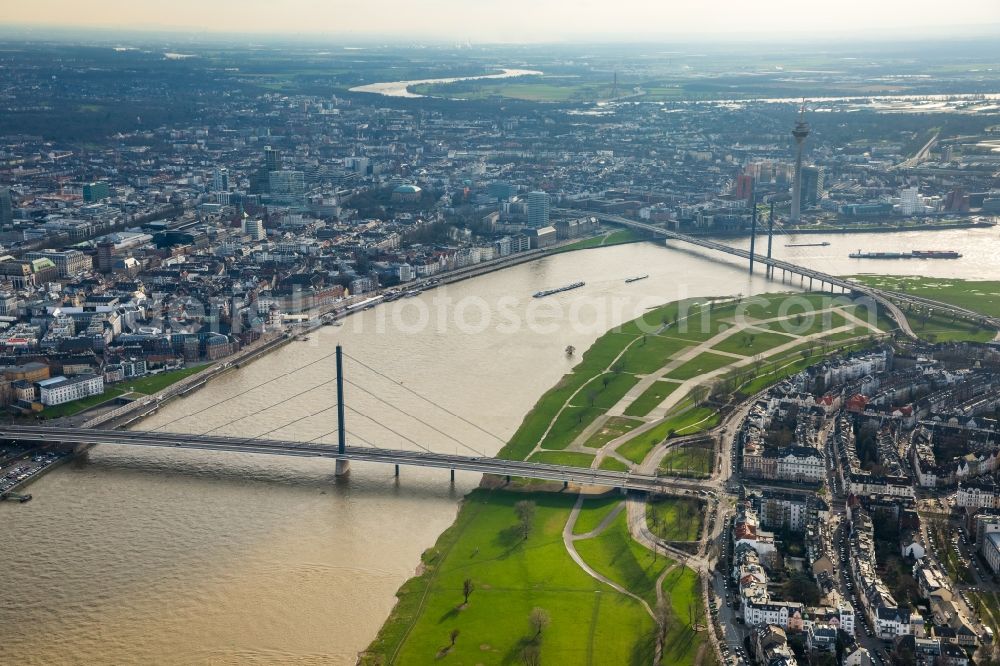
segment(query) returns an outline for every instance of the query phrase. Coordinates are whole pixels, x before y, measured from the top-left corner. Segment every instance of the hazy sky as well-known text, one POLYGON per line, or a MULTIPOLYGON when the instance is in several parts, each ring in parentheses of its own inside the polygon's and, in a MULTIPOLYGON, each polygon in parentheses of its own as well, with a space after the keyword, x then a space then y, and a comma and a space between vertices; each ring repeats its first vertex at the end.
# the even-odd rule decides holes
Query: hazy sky
POLYGON ((1 0, 5 6, 0 21, 7 25, 16 24, 214 32, 305 33, 344 36, 400 36, 412 39, 448 39, 499 42, 523 42, 605 37, 623 39, 660 36, 701 36, 739 34, 746 36, 816 34, 882 33, 897 40, 911 34, 947 36, 959 25, 983 34, 986 26, 1000 26, 1000 0, 409 0, 90 0, 1 0))

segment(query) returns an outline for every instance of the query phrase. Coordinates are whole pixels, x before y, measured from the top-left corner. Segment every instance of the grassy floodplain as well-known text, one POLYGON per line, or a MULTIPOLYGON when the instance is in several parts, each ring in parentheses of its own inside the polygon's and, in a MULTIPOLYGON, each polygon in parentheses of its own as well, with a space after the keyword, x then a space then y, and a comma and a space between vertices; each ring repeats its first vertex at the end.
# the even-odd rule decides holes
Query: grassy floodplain
MULTIPOLYGON (((853 278, 867 285, 927 298, 961 307, 993 317, 1000 317, 1000 281, 975 281, 946 278, 933 278, 917 276, 898 276, 860 275, 853 278)), ((969 322, 942 316, 928 315, 918 311, 913 312, 904 310, 913 330, 920 338, 934 342, 970 341, 983 342, 993 340, 997 331, 984 329, 969 322)))
POLYGON ((639 602, 619 593, 591 577, 573 561, 563 545, 562 532, 576 496, 543 493, 529 494, 476 490, 467 497, 456 522, 423 557, 424 573, 406 583, 399 591, 399 603, 361 663, 368 664, 419 664, 423 663, 492 664, 521 663, 521 653, 534 637, 528 618, 533 608, 545 608, 551 619, 539 642, 542 663, 589 664, 649 664, 652 658, 654 622, 639 602), (530 535, 523 540, 517 532, 516 501, 533 500, 537 506, 530 535), (476 587, 464 605, 463 583, 469 578, 476 587), (453 628, 460 631, 454 646, 446 652, 453 628))
POLYGON ((552 252, 557 253, 575 250, 588 249, 598 247, 604 247, 636 242, 646 239, 643 235, 631 229, 620 229, 603 234, 584 239, 556 248, 552 252))
MULTIPOLYGON (((514 490, 476 490, 465 499, 455 522, 422 557, 422 571, 399 590, 397 607, 363 657, 362 664, 454 663, 459 664, 522 664, 524 648, 538 649, 543 663, 582 664, 647 664, 653 659, 655 625, 648 608, 655 607, 659 593, 670 603, 675 615, 664 645, 663 664, 715 663, 705 636, 696 573, 630 539, 626 516, 616 496, 586 500, 573 528, 572 547, 588 568, 625 589, 627 595, 590 576, 571 556, 562 537, 577 497, 571 494, 536 492, 516 484, 514 490), (537 506, 527 537, 518 529, 517 502, 530 499, 537 506), (552 622, 537 636, 528 620, 534 608, 544 608, 552 622), (468 579, 474 588, 466 604, 462 585, 468 579)), ((626 471, 625 461, 640 464, 657 444, 670 436, 696 433, 718 424, 719 414, 692 395, 684 395, 661 418, 645 416, 683 385, 688 392, 706 372, 724 377, 728 367, 760 352, 845 323, 843 315, 818 316, 815 311, 829 304, 822 294, 796 294, 791 309, 784 294, 718 303, 701 299, 666 304, 604 334, 583 354, 576 366, 538 401, 498 456, 592 467, 595 453, 619 437, 626 441, 601 460, 600 468, 626 471), (753 339, 737 338, 728 354, 710 352, 707 343, 731 329, 738 337, 741 314, 756 320, 791 317, 801 329, 788 334, 768 322, 754 321, 753 339), (606 419, 583 440, 587 426, 630 400, 640 407, 606 419), (625 401, 639 382, 647 388, 625 401), (638 435, 630 436, 642 424, 652 425, 638 435)), ((698 521, 680 519, 691 507, 666 499, 652 507, 658 533, 671 540, 694 541, 702 528, 698 521)), ((801 343, 746 372, 769 383, 824 358, 820 350, 800 353, 801 343)), ((696 465, 677 459, 684 467, 696 465)))

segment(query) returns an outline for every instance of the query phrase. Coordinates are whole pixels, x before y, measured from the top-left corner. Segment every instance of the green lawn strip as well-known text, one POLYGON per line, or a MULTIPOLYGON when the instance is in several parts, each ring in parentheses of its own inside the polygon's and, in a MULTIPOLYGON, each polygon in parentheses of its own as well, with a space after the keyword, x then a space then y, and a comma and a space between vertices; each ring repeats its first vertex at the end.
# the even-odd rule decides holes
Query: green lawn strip
POLYGON ((777 332, 762 332, 757 330, 749 329, 734 334, 713 347, 715 350, 747 356, 752 356, 793 341, 793 337, 777 332))
POLYGON ((671 416, 645 432, 625 442, 616 449, 617 453, 637 464, 642 462, 654 446, 671 436, 675 435, 678 425, 689 426, 689 422, 684 420, 684 416, 695 408, 693 399, 689 396, 673 407, 669 412, 671 416))
POLYGON ((694 499, 667 496, 655 498, 647 502, 647 523, 654 534, 667 541, 696 541, 699 537, 702 526, 705 508, 702 502, 694 499))
POLYGON ((686 567, 679 567, 667 575, 664 581, 663 588, 670 598, 673 614, 673 621, 664 643, 662 665, 677 666, 694 664, 701 645, 708 640, 707 631, 695 631, 695 625, 706 626, 705 610, 702 602, 699 579, 696 572, 686 567))
POLYGON ((846 325, 846 320, 841 313, 834 311, 824 311, 822 312, 810 312, 796 315, 789 319, 778 322, 773 322, 771 326, 777 331, 793 336, 803 336, 827 332, 846 325))
POLYGON ((839 342, 855 338, 873 335, 874 333, 866 327, 857 326, 849 330, 824 336, 823 340, 827 340, 833 342, 839 342))
POLYGON ((736 305, 732 303, 715 304, 710 302, 692 305, 686 312, 681 312, 681 316, 678 321, 665 329, 660 333, 663 337, 690 344, 704 342, 719 333, 733 327, 733 319, 736 313, 736 305))
POLYGON ((667 324, 674 325, 682 311, 687 312, 696 303, 698 299, 688 299, 668 303, 650 310, 643 315, 620 326, 615 330, 622 334, 636 337, 645 334, 654 334, 667 324))
POLYGON ((652 432, 652 430, 639 435, 629 440, 617 447, 616 452, 621 456, 631 461, 636 464, 641 464, 649 453, 663 438, 652 432))
POLYGON ((585 375, 590 378, 606 371, 628 344, 636 340, 640 335, 619 332, 612 330, 601 336, 583 355, 581 362, 573 368, 574 373, 585 375))
POLYGON ((40 414, 47 419, 53 419, 76 414, 104 403, 112 400, 127 392, 121 389, 120 388, 107 388, 103 394, 91 396, 70 402, 45 408, 40 414))
POLYGON ((607 235, 600 235, 584 239, 551 250, 553 254, 558 253, 593 248, 602 246, 602 245, 607 235))
POLYGON ((644 416, 660 405, 664 399, 680 386, 681 384, 674 382, 657 380, 625 409, 624 414, 628 416, 644 416))
POLYGON ((706 477, 710 475, 715 454, 713 449, 706 447, 682 446, 670 450, 663 458, 659 466, 659 474, 673 476, 700 477, 706 477))
POLYGON ((633 540, 628 532, 626 512, 621 512, 603 532, 595 537, 576 541, 575 545, 578 553, 594 570, 645 600, 653 608, 656 603, 656 580, 663 570, 669 567, 673 562, 661 554, 657 555, 633 540))
POLYGON ((694 378, 736 362, 736 359, 709 352, 703 352, 689 361, 670 371, 667 376, 674 379, 685 380, 694 378))
POLYGON ((625 464, 615 458, 609 456, 602 459, 601 463, 599 464, 599 468, 603 470, 612 471, 627 472, 630 468, 625 464))
POLYGON ((873 308, 876 316, 872 317, 872 309, 862 304, 843 307, 842 311, 850 314, 864 322, 871 324, 884 331, 890 331, 898 327, 898 324, 884 313, 883 309, 877 307, 873 308))
POLYGON ((368 666, 373 666, 392 663, 392 657, 403 644, 416 622, 421 619, 424 603, 429 596, 442 563, 468 527, 473 524, 481 512, 486 501, 482 491, 474 491, 465 498, 454 523, 439 536, 434 546, 421 553, 421 573, 407 580, 396 592, 397 602, 375 638, 359 659, 359 663, 368 666))
POLYGON ((668 432, 672 430, 674 436, 691 435, 708 430, 719 424, 721 418, 717 410, 707 407, 696 407, 678 415, 668 418, 664 425, 668 432))
POLYGON ((205 364, 191 367, 128 380, 106 387, 103 394, 88 397, 44 409, 42 415, 48 419, 52 419, 74 415, 102 404, 130 392, 139 393, 149 395, 160 391, 174 383, 203 370, 205 364))
POLYGON ((836 296, 818 292, 799 293, 791 292, 785 293, 753 296, 745 299, 737 304, 737 311, 748 317, 755 319, 771 319, 802 314, 825 308, 835 303, 836 296))
POLYGON ((609 409, 619 402, 640 379, 633 374, 608 372, 600 375, 591 380, 569 403, 573 406, 591 406, 603 409, 609 409))
POLYGON ((612 417, 606 420, 604 425, 585 442, 584 446, 597 449, 602 447, 611 441, 629 432, 644 423, 635 419, 620 417, 612 417))
POLYGON ((603 414, 604 410, 594 407, 567 406, 559 415, 551 428, 540 444, 541 448, 552 450, 562 450, 568 446, 599 416, 603 414))
POLYGON ((527 620, 532 609, 539 606, 548 612, 552 620, 540 640, 542 663, 585 663, 588 650, 592 650, 591 663, 639 664, 651 661, 653 622, 636 601, 611 590, 586 574, 567 554, 560 535, 576 497, 552 494, 492 493, 476 489, 467 497, 454 526, 444 533, 425 560, 425 572, 400 588, 400 602, 360 663, 365 664, 419 664, 445 659, 452 663, 521 663, 521 648, 534 636, 527 620), (526 541, 518 531, 514 505, 523 499, 536 502, 532 528, 526 541), (475 586, 467 605, 463 606, 463 581, 469 578, 475 586), (460 630, 454 646, 444 655, 452 629, 460 630), (580 637, 594 635, 590 643, 580 637), (394 660, 390 658, 402 640, 394 660))
MULTIPOLYGON (((606 370, 625 347, 636 339, 637 335, 624 334, 613 330, 603 335, 584 353, 580 362, 551 389, 543 395, 525 417, 520 427, 497 455, 502 459, 524 460, 536 446, 563 406, 577 390, 606 370)), ((572 437, 567 440, 556 436, 545 448, 555 449, 564 448, 572 441, 572 437)), ((569 416, 564 413, 560 416, 563 428, 579 415, 569 416)), ((587 414, 588 419, 577 432, 577 435, 597 414, 587 414)))
POLYGON ((499 458, 518 460, 523 460, 535 447, 541 439, 549 425, 563 406, 577 389, 590 379, 586 374, 570 373, 563 377, 555 387, 546 392, 524 418, 521 425, 508 442, 498 454, 499 458))
POLYGON ((584 534, 598 527, 601 522, 622 502, 621 496, 607 496, 587 499, 583 502, 573 530, 573 534, 584 534))
POLYGON ((622 358, 624 364, 623 371, 642 375, 654 373, 668 363, 671 359, 690 345, 686 342, 656 335, 645 335, 633 344, 622 358))
POLYGON ((177 382, 201 371, 205 368, 205 364, 200 365, 148 376, 132 380, 133 379, 126 380, 120 383, 121 386, 126 386, 131 390, 140 393, 150 395, 158 392, 177 382))
POLYGON ((580 452, 562 451, 536 451, 529 456, 528 461, 533 462, 589 468, 594 460, 594 455, 580 452))
POLYGON ((584 239, 553 249, 551 253, 557 253, 569 251, 596 248, 636 242, 644 240, 644 237, 637 232, 631 229, 625 229, 584 239))
POLYGON ((643 239, 645 237, 640 233, 633 229, 620 229, 610 234, 603 244, 606 246, 632 242, 643 239))

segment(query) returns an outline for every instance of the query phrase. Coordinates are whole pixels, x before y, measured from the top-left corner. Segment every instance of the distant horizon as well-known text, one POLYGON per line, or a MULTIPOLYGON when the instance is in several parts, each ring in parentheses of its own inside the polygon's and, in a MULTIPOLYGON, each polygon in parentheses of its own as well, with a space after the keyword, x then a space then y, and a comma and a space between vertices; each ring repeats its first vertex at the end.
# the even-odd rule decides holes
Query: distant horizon
POLYGON ((943 15, 941 0, 841 0, 836 4, 803 6, 798 0, 762 0, 754 4, 739 0, 717 0, 709 6, 693 3, 678 9, 668 1, 632 0, 570 2, 565 0, 427 0, 423 3, 371 0, 359 7, 336 1, 320 5, 311 0, 285 0, 279 7, 263 0, 175 0, 168 4, 152 0, 98 0, 82 12, 67 0, 35 0, 8 6, 2 31, 159 34, 174 37, 254 38, 258 39, 293 38, 369 42, 510 44, 630 43, 667 40, 681 42, 713 40, 749 43, 778 40, 784 42, 851 39, 909 42, 926 38, 990 37, 1000 33, 1000 4, 994 0, 952 0, 943 15))
MULTIPOLYGON (((638 47, 662 45, 666 42, 681 46, 737 47, 743 45, 769 44, 778 47, 796 47, 813 48, 820 46, 825 50, 834 51, 856 45, 871 46, 891 46, 910 45, 915 49, 952 43, 956 36, 943 36, 938 29, 928 29, 927 33, 912 32, 903 35, 896 31, 885 34, 875 29, 867 31, 854 30, 848 34, 826 31, 813 33, 771 34, 756 32, 751 36, 736 34, 706 33, 621 35, 613 33, 587 35, 581 34, 543 40, 519 41, 485 40, 425 36, 419 37, 393 33, 345 33, 209 30, 122 26, 88 26, 0 23, 0 39, 33 41, 40 39, 90 41, 106 43, 134 40, 138 42, 163 40, 188 42, 194 45, 243 42, 249 41, 280 44, 295 39, 311 45, 323 44, 372 47, 451 47, 455 48, 496 47, 544 47, 629 45, 638 47)), ((962 41, 993 41, 1000 32, 1000 18, 996 23, 948 26, 951 30, 962 31, 962 41)), ((1000 59, 1000 44, 995 55, 1000 59)))

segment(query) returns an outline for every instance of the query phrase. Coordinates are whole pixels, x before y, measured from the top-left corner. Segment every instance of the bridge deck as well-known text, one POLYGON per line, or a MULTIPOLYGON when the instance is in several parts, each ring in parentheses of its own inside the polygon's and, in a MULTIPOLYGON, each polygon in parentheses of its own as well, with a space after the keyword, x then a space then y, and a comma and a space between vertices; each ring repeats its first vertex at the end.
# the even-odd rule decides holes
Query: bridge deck
POLYGON ((287 440, 276 440, 139 431, 100 430, 37 426, 0 426, 0 438, 23 442, 75 444, 102 444, 159 447, 336 459, 459 470, 506 476, 529 478, 652 492, 705 491, 704 485, 696 482, 645 475, 495 458, 365 447, 348 446, 344 454, 339 453, 337 445, 304 443, 287 440))

